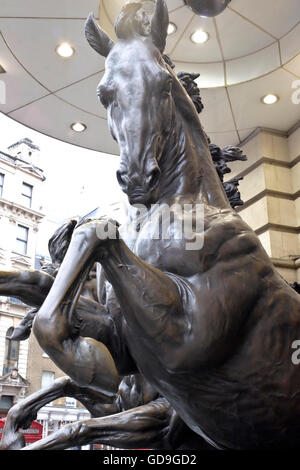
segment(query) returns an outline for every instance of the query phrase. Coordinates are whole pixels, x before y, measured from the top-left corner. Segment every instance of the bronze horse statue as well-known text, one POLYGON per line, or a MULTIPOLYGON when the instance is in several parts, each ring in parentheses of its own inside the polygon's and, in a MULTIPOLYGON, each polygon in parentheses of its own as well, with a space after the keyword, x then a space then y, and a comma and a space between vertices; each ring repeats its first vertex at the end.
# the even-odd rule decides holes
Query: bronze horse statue
MULTIPOLYGON (((112 445, 119 448, 186 449, 207 449, 211 448, 203 439, 188 428, 170 406, 166 399, 161 397, 139 373, 122 377, 116 395, 110 396, 96 392, 86 387, 81 387, 69 377, 63 377, 39 391, 32 394, 9 410, 1 442, 0 449, 19 449, 25 446, 24 435, 18 429, 27 429, 36 418, 39 410, 51 401, 64 396, 71 396, 80 401, 90 412, 93 418, 106 417, 97 421, 97 434, 96 439, 98 443, 112 445)), ((39 308, 45 299, 50 289, 66 253, 75 228, 80 222, 79 217, 70 219, 57 229, 49 241, 48 248, 51 259, 51 263, 43 263, 41 271, 1 272, 0 293, 4 295, 13 295, 35 308, 30 310, 14 330, 12 339, 19 341, 26 339, 30 336, 33 322, 39 308)), ((80 299, 72 317, 72 326, 80 336, 93 338, 102 342, 103 338, 102 331, 105 322, 97 294, 97 277, 93 268, 82 288, 80 299)), ((224 174, 229 173, 228 162, 247 159, 238 147, 226 147, 222 149, 210 143, 211 156, 217 172, 232 207, 243 204, 238 191, 238 180, 223 182, 224 174)), ((84 444, 95 438, 89 434, 77 436, 73 431, 72 437, 68 431, 72 425, 45 441, 36 443, 34 448, 60 448, 84 444)), ((176 74, 191 98, 199 114, 203 108, 200 93, 195 81, 199 74, 181 73, 176 74)), ((171 63, 170 58, 165 57, 171 63)))
MULTIPOLYGON (((163 56, 169 20, 165 0, 157 0, 150 33, 145 22, 141 24, 135 15, 122 14, 116 28, 119 41, 115 45, 90 16, 86 25, 87 40, 96 51, 106 57, 106 71, 98 89, 99 98, 107 109, 109 128, 121 149, 121 162, 117 177, 131 204, 147 207, 147 213, 131 212, 131 222, 140 228, 134 240, 108 220, 87 221, 76 227, 60 269, 45 301, 35 317, 33 329, 41 346, 58 366, 80 385, 96 393, 115 394, 119 383, 118 376, 140 372, 157 392, 168 401, 182 421, 195 433, 216 449, 272 449, 297 447, 300 435, 299 369, 291 361, 292 343, 300 337, 300 298, 277 273, 254 232, 230 206, 211 159, 208 142, 191 99, 163 56), (104 322, 101 342, 81 336, 72 328, 72 316, 80 300, 80 292, 90 268, 97 261, 102 267, 100 291, 103 305, 104 322), (166 207, 175 207, 168 228, 171 238, 157 237, 157 227, 152 221, 164 218, 166 207), (189 219, 190 226, 197 226, 198 206, 203 207, 202 227, 191 233, 176 234, 182 218, 189 219), (111 344, 111 337, 118 339, 117 344, 111 344), (188 243, 194 245, 194 249, 187 249, 188 243)), ((81 437, 97 439, 97 419, 60 429, 52 438, 27 448, 55 448, 55 439, 81 437)))

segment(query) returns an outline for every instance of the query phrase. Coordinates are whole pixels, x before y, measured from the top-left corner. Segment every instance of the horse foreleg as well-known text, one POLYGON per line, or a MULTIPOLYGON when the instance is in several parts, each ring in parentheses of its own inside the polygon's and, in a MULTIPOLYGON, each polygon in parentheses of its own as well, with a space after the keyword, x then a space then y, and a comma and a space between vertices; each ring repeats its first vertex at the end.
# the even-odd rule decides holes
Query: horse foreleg
POLYGON ((157 447, 163 439, 168 430, 170 415, 170 407, 166 400, 159 399, 146 405, 111 416, 86 420, 70 424, 63 427, 54 433, 39 441, 21 450, 60 450, 75 446, 87 445, 91 443, 98 443, 124 449, 153 448, 157 447))
POLYGON ((89 389, 85 387, 81 387, 68 377, 61 377, 48 386, 34 393, 15 405, 10 409, 6 418, 5 426, 3 432, 0 450, 16 450, 22 448, 25 444, 23 432, 17 431, 20 429, 27 429, 36 418, 38 412, 42 407, 59 398, 69 396, 77 399, 83 404, 94 417, 103 416, 119 412, 116 396, 110 399, 106 396, 89 389))

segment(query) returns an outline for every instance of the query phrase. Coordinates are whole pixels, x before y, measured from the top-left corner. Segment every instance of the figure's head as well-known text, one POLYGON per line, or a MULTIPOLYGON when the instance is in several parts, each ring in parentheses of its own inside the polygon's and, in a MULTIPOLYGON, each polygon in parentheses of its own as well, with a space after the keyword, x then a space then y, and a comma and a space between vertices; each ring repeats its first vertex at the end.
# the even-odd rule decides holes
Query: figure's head
POLYGON ((119 143, 121 158, 120 168, 117 173, 118 180, 122 190, 127 194, 131 204, 139 203, 148 205, 157 201, 159 188, 160 172, 160 159, 162 155, 165 141, 170 132, 174 116, 174 105, 172 94, 173 75, 163 59, 162 55, 165 47, 169 22, 168 11, 164 0, 157 0, 154 14, 151 22, 139 3, 125 5, 115 25, 117 35, 119 40, 115 45, 90 15, 86 23, 86 36, 89 43, 98 53, 107 58, 105 73, 98 87, 98 97, 107 110, 109 128, 113 138, 119 143))
POLYGON ((57 229, 50 239, 48 244, 48 248, 53 266, 59 266, 61 265, 67 251, 75 228, 78 222, 79 218, 75 218, 75 217, 68 220, 61 226, 57 229))
POLYGON ((144 9, 141 3, 127 3, 122 9, 118 18, 115 23, 115 31, 118 38, 121 39, 121 38, 126 39, 135 34, 138 34, 143 37, 148 37, 151 33, 151 23, 149 17, 147 13, 144 9))

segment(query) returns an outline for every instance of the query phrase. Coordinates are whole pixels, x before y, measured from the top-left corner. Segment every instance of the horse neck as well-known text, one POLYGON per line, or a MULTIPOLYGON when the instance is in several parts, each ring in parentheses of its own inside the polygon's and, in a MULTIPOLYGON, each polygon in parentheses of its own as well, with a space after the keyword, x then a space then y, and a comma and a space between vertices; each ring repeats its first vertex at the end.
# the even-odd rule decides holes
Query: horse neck
POLYGON ((216 171, 211 157, 207 140, 203 130, 197 113, 192 102, 178 81, 179 86, 183 89, 177 89, 177 101, 175 98, 176 110, 174 117, 172 129, 167 140, 163 154, 160 161, 161 177, 160 201, 176 196, 185 196, 221 209, 228 209, 230 206, 222 185, 216 171))

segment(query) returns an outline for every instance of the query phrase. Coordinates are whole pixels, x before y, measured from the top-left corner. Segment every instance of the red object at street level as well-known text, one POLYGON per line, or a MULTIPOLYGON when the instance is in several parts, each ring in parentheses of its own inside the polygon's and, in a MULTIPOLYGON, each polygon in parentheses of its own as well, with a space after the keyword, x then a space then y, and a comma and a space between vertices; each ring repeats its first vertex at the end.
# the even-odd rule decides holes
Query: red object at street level
MULTIPOLYGON (((19 430, 24 433, 26 444, 34 443, 35 442, 41 439, 42 439, 43 427, 41 424, 36 421, 33 421, 29 429, 23 430, 19 430)), ((1 418, 0 421, 0 437, 2 437, 3 429, 5 424, 6 418, 1 418)))

